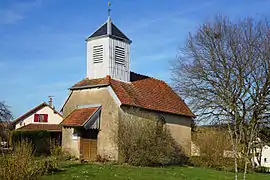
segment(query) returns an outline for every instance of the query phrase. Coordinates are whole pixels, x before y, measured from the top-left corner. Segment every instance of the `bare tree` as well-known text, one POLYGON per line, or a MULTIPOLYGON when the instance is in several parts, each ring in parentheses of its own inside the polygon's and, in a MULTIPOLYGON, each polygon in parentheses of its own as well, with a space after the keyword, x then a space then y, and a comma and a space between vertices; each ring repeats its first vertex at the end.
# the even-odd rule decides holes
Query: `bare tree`
POLYGON ((12 117, 11 111, 10 111, 8 106, 5 103, 1 102, 0 103, 0 141, 3 137, 7 141, 10 134, 11 124, 10 126, 10 121, 12 117))
POLYGON ((6 122, 11 120, 12 116, 11 111, 10 111, 8 106, 3 102, 0 102, 0 122, 6 122))
POLYGON ((254 168, 256 164, 254 163, 256 162, 258 163, 257 166, 261 167, 262 163, 262 152, 263 148, 265 145, 269 145, 270 139, 270 127, 266 126, 260 126, 259 129, 257 136, 257 138, 252 144, 253 160, 252 164, 253 168, 254 168))
POLYGON ((245 179, 247 168, 250 161, 250 151, 251 145, 256 137, 258 126, 263 123, 267 123, 266 113, 269 109, 270 79, 269 64, 270 50, 269 52, 270 45, 269 22, 266 20, 256 21, 250 18, 245 19, 234 22, 225 17, 218 16, 212 21, 200 26, 195 34, 190 34, 185 47, 181 50, 179 58, 174 63, 174 67, 172 70, 172 79, 174 83, 176 91, 186 98, 197 115, 198 120, 205 120, 210 123, 216 123, 227 124, 235 159, 235 179, 238 179, 238 160, 240 151, 245 161, 245 170, 243 179, 245 179), (240 150, 239 145, 241 143, 244 148, 240 150))

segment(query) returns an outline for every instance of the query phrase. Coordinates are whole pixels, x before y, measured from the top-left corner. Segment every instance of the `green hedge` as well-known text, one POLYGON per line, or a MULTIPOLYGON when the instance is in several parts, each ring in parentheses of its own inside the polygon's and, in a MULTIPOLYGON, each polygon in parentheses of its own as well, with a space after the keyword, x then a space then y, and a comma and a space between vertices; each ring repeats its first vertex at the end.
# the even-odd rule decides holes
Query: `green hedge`
MULTIPOLYGON (((234 158, 230 158, 220 157, 221 158, 217 161, 213 161, 210 156, 193 156, 189 158, 189 165, 191 166, 204 167, 208 167, 213 168, 219 170, 225 171, 229 171, 234 172, 234 158)), ((244 162, 240 160, 238 160, 238 170, 242 172, 244 169, 244 162)))
POLYGON ((47 131, 43 131, 14 131, 12 134, 12 144, 15 145, 23 140, 30 142, 31 142, 35 151, 35 155, 46 155, 50 154, 51 142, 52 142, 51 137, 51 133, 47 131))

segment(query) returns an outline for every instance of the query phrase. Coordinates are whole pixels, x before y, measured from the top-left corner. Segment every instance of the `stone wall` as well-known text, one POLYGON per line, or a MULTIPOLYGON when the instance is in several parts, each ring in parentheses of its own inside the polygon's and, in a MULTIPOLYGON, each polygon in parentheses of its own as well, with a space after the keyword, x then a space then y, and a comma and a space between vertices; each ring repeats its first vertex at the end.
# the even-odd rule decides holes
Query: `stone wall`
POLYGON ((76 157, 79 158, 80 156, 79 147, 80 149, 80 140, 79 136, 78 139, 74 139, 72 138, 73 136, 72 137, 74 130, 74 128, 64 127, 62 129, 62 149, 65 151, 69 152, 71 155, 76 157))
POLYGON ((165 114, 164 117, 165 115, 166 124, 172 135, 172 136, 176 141, 183 149, 186 154, 186 155, 190 156, 191 154, 191 125, 192 119, 189 117, 173 115, 169 114, 165 114))
MULTIPOLYGON (((103 157, 108 158, 112 160, 117 160, 118 154, 117 146, 115 141, 117 129, 118 111, 118 106, 114 100, 110 92, 106 86, 102 88, 96 88, 81 90, 77 90, 73 91, 71 95, 65 105, 63 109, 63 114, 64 118, 76 108, 80 105, 92 105, 96 104, 102 105, 101 115, 100 122, 100 130, 98 134, 97 143, 97 153, 103 157)), ((70 143, 63 138, 62 144, 70 143)), ((79 148, 78 146, 73 148, 79 148)))
MULTIPOLYGON (((102 105, 100 124, 100 130, 98 134, 97 143, 97 153, 103 157, 108 158, 112 160, 118 160, 118 150, 116 142, 116 137, 118 128, 117 125, 121 113, 126 113, 129 115, 142 120, 147 119, 154 116, 158 116, 161 114, 153 111, 145 110, 135 110, 135 108, 131 108, 123 105, 120 109, 117 101, 112 93, 108 87, 104 87, 102 88, 97 88, 73 91, 70 97, 66 103, 63 109, 63 116, 66 117, 76 108, 80 105, 89 105, 98 104, 102 105)), ((179 144, 187 155, 190 156, 191 146, 191 118, 189 117, 174 115, 166 113, 162 113, 165 119, 167 126, 176 142, 179 144)), ((65 145, 72 142, 72 132, 63 129, 62 143, 64 149, 68 149, 78 157, 79 157, 79 144, 72 143, 69 145, 65 145), (64 137, 69 136, 70 138, 64 137)))

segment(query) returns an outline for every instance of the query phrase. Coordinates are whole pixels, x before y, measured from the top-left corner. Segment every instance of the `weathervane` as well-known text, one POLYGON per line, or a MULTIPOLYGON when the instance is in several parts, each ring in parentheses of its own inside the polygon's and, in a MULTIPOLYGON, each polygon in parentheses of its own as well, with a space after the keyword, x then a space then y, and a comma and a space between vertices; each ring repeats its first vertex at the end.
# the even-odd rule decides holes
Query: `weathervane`
POLYGON ((108 16, 110 19, 111 6, 111 2, 109 0, 108 5, 108 16))

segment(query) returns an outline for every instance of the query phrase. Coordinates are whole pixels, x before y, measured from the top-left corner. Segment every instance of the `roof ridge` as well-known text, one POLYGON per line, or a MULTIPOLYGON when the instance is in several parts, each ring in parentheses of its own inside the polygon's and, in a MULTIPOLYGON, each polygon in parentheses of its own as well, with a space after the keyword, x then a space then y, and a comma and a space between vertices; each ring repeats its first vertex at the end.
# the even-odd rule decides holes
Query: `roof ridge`
POLYGON ((18 117, 10 123, 12 123, 12 124, 16 123, 22 119, 23 117, 28 116, 31 114, 32 114, 37 111, 44 106, 44 107, 47 106, 52 110, 53 110, 55 114, 55 111, 58 115, 62 117, 62 116, 56 109, 52 108, 49 104, 44 101, 42 103, 30 109, 30 110, 18 117))
MULTIPOLYGON (((126 82, 115 79, 112 79, 112 82, 115 81, 119 83, 123 83, 126 84, 131 85, 135 92, 135 90, 134 84, 131 83, 133 82, 126 82)), ((118 86, 118 88, 121 88, 125 93, 129 94, 129 92, 122 86, 118 86)), ((117 91, 116 90, 113 84, 111 83, 110 85, 113 90, 113 91, 117 91)), ((120 98, 118 94, 116 93, 115 93, 119 100, 119 98, 120 98)), ((137 92, 136 94, 138 94, 137 92)))
POLYGON ((77 108, 75 109, 68 114, 69 115, 62 119, 62 121, 58 124, 61 125, 62 125, 63 121, 69 117, 76 109, 77 111, 77 108))
POLYGON ((142 76, 149 77, 150 77, 150 76, 142 74, 132 71, 130 71, 131 73, 142 76))
MULTIPOLYGON (((107 77, 97 78, 91 79, 87 77, 83 79, 78 82, 69 88, 71 90, 73 89, 85 87, 85 88, 90 87, 92 86, 87 85, 83 85, 83 83, 88 83, 88 85, 90 81, 100 81, 104 80, 108 81, 109 80, 105 78, 107 77)), ((108 84, 110 83, 106 83, 106 82, 104 83, 96 83, 94 84, 104 85, 108 84)), ((95 86, 97 85, 93 85, 95 86)))
MULTIPOLYGON (((153 79, 159 81, 161 81, 167 84, 164 80, 158 79, 154 77, 142 74, 131 71, 131 73, 135 74, 136 75, 143 76, 147 78, 153 79)), ((140 80, 144 80, 145 79, 140 79, 140 80)), ((135 81, 131 81, 134 82, 135 82, 135 81)), ((138 81, 137 79, 136 82, 137 81, 138 81)))
POLYGON ((18 117, 14 120, 13 119, 12 124, 15 123, 16 123, 22 118, 25 116, 26 116, 33 111, 33 112, 38 110, 38 109, 42 107, 42 105, 44 105, 48 106, 49 105, 45 102, 43 102, 38 105, 30 109, 30 110, 18 117))
POLYGON ((95 107, 95 111, 91 114, 90 115, 87 119, 82 125, 84 126, 96 113, 96 112, 100 110, 102 106, 98 106, 100 107, 95 107))
POLYGON ((107 24, 107 21, 104 22, 104 23, 97 28, 96 29, 94 32, 87 36, 86 41, 94 34, 101 28, 106 24, 107 24))

